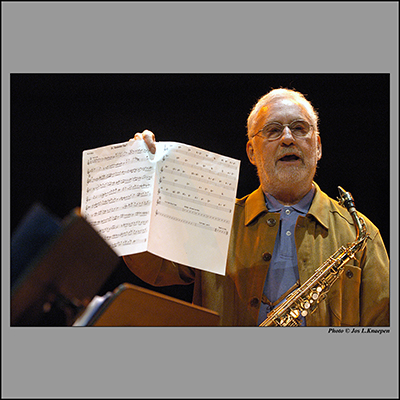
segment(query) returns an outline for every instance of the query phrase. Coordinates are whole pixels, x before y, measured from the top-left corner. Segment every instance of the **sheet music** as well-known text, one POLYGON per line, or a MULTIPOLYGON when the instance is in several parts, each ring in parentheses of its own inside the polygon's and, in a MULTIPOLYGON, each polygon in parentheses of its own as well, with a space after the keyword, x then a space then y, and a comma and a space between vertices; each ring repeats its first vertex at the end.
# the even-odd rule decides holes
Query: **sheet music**
POLYGON ((155 172, 155 162, 151 161, 150 154, 143 141, 130 141, 123 143, 106 146, 83 152, 83 174, 81 212, 116 253, 120 256, 146 251, 148 241, 150 217, 150 213, 153 195, 155 172))
POLYGON ((143 141, 131 141, 86 151, 83 156, 82 213, 120 256, 148 251, 159 256, 178 263, 225 275, 226 260, 237 188, 240 161, 188 145, 174 142, 158 142, 155 156, 150 153, 143 141))
POLYGON ((155 193, 152 210, 151 229, 154 233, 149 240, 149 251, 172 261, 206 270, 224 274, 236 193, 240 161, 236 160, 194 147, 178 143, 165 142, 159 144, 157 151, 162 150, 163 157, 157 164, 157 178, 155 182, 155 193))

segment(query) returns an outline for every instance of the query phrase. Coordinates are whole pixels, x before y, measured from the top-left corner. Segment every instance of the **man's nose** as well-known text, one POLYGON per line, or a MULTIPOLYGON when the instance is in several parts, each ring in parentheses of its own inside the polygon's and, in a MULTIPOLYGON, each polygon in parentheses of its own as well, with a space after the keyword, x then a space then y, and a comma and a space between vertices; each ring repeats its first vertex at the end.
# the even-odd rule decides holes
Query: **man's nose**
POLYGON ((288 126, 285 126, 283 130, 282 136, 281 137, 281 141, 285 143, 286 144, 288 144, 294 141, 295 139, 295 138, 292 132, 288 126))

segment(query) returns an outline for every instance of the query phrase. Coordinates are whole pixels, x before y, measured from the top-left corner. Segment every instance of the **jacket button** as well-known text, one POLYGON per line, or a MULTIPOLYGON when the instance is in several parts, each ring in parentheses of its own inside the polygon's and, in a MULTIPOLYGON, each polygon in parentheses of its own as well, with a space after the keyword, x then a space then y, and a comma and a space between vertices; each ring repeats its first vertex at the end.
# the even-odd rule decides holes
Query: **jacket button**
POLYGON ((353 277, 353 272, 351 270, 347 270, 346 273, 346 275, 349 279, 353 277))
POLYGON ((268 226, 272 227, 276 224, 276 220, 273 218, 269 218, 267 221, 268 226))
POLYGON ((259 299, 256 297, 255 297, 251 299, 250 302, 250 306, 253 307, 258 307, 259 303, 259 299))
POLYGON ((270 261, 272 257, 272 255, 268 252, 264 252, 266 253, 263 253, 262 257, 264 261, 270 261))

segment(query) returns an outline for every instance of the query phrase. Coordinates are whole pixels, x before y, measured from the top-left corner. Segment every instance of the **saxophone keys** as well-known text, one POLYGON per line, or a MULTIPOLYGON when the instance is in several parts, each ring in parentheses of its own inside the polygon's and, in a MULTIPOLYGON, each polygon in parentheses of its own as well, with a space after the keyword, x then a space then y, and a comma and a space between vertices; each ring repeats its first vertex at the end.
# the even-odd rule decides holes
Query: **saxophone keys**
POLYGON ((298 318, 300 315, 300 314, 299 310, 295 309, 294 309, 290 311, 290 315, 294 318, 298 318))
POLYGON ((319 286, 316 288, 315 289, 311 295, 311 297, 313 300, 317 300, 320 295, 322 291, 322 288, 323 287, 319 286))
POLYGON ((311 306, 312 299, 309 303, 309 301, 305 301, 302 305, 302 309, 301 313, 300 313, 302 317, 304 317, 308 315, 308 310, 311 306))

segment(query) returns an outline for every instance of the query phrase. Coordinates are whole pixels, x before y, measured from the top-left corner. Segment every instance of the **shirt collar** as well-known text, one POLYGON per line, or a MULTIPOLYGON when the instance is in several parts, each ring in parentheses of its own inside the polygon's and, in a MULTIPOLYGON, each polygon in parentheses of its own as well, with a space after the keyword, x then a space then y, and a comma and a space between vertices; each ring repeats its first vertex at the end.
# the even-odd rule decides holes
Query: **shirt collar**
MULTIPOLYGON (((314 184, 311 189, 299 202, 294 205, 289 206, 300 213, 305 214, 307 213, 310 207, 315 193, 315 189, 314 184)), ((265 198, 267 207, 270 212, 279 212, 283 209, 284 205, 271 195, 266 193, 265 198)))
MULTIPOLYGON (((332 205, 330 200, 326 194, 322 192, 317 183, 313 182, 313 185, 315 189, 315 194, 313 198, 311 206, 308 212, 309 214, 314 216, 319 223, 323 225, 325 229, 328 229, 329 213, 325 212, 332 209, 332 205)), ((259 188, 247 196, 245 210, 245 224, 246 226, 261 214, 271 211, 267 209, 265 197, 260 185, 259 188)))

